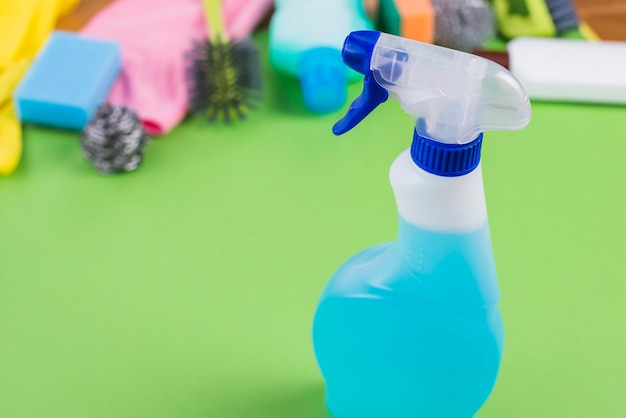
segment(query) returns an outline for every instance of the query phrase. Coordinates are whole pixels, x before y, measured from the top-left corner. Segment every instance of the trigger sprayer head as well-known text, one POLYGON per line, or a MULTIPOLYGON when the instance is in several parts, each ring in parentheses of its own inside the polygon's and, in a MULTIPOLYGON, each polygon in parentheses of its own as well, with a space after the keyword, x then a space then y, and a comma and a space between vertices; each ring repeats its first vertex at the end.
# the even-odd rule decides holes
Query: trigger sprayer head
POLYGON ((467 144, 473 141, 485 130, 505 130, 520 129, 530 121, 530 103, 522 86, 509 71, 494 62, 466 53, 374 31, 357 31, 350 34, 345 41, 342 53, 343 60, 348 66, 365 75, 363 92, 351 105, 347 113, 333 128, 334 134, 342 134, 355 126, 389 96, 399 101, 403 110, 413 116, 416 132, 420 137, 443 144, 467 144))

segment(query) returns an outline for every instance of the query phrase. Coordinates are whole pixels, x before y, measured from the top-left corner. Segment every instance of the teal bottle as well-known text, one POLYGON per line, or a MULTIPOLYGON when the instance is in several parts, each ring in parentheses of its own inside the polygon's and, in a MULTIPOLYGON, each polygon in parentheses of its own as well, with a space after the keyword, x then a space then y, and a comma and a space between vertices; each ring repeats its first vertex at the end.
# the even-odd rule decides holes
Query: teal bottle
POLYGON ((366 15, 362 0, 276 0, 274 13, 269 25, 269 59, 274 69, 281 73, 297 78, 300 83, 305 104, 311 112, 322 114, 335 112, 343 106, 347 98, 347 83, 356 81, 361 76, 342 64, 341 50, 344 39, 352 31, 371 28, 371 23, 366 15))
POLYGON ((528 123, 531 114, 528 99, 518 82, 504 68, 470 55, 371 31, 351 33, 344 46, 343 59, 349 66, 365 75, 363 94, 351 106, 346 116, 334 126, 334 133, 341 134, 352 128, 388 96, 398 99, 416 121, 412 145, 393 162, 389 177, 398 210, 398 233, 394 241, 369 248, 353 256, 335 272, 322 294, 313 320, 313 345, 318 364, 326 383, 326 403, 334 418, 472 418, 487 400, 495 384, 503 355, 504 332, 499 303, 500 296, 490 236, 480 162, 484 128, 516 129, 528 123), (480 101, 480 91, 496 76, 502 89, 484 105, 480 101), (494 113, 491 106, 504 111, 498 115, 499 125, 484 122, 494 113), (465 87, 466 91, 438 89, 438 78, 453 90, 465 87), (464 115, 463 124, 454 125, 452 116, 464 115), (431 87, 435 93, 419 91, 431 87), (509 120, 502 124, 502 117, 509 115, 509 120))

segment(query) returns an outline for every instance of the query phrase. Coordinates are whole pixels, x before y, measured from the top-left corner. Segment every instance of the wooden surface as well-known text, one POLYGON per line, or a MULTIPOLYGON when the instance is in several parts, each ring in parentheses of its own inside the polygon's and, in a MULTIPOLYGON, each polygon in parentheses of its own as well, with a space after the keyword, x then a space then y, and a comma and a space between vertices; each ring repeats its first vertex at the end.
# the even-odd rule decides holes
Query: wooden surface
POLYGON ((74 11, 70 14, 60 19, 56 26, 59 29, 71 31, 78 31, 93 16, 97 13, 109 3, 110 3, 114 0, 82 0, 74 11))
POLYGON ((575 7, 580 17, 604 40, 617 40, 626 41, 626 0, 574 0, 575 7))

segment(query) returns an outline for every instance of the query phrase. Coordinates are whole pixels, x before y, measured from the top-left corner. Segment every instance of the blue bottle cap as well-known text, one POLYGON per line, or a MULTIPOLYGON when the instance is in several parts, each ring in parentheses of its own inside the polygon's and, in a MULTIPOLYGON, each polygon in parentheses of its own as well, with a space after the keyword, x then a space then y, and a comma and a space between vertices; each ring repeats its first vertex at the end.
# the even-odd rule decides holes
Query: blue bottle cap
POLYGON ((302 54, 299 64, 299 77, 306 106, 313 112, 321 114, 331 113, 340 109, 344 104, 347 98, 347 93, 345 69, 342 60, 340 51, 336 49, 327 47, 321 47, 309 50, 302 54))
POLYGON ((448 177, 462 176, 471 172, 477 167, 480 161, 483 136, 482 132, 472 141, 466 144, 450 144, 442 143, 420 136, 416 129, 414 135, 410 151, 411 158, 416 165, 426 171, 439 176, 448 177))

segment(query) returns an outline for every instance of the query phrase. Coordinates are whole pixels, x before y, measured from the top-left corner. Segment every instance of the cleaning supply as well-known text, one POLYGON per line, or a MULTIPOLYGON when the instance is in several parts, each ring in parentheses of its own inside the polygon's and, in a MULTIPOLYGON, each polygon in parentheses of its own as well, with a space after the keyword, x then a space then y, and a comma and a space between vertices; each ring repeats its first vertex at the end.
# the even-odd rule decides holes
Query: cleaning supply
POLYGON ((571 0, 545 0, 557 33, 560 36, 572 36, 569 34, 578 33, 579 27, 579 20, 573 4, 571 0))
POLYGON ((80 139, 83 156, 102 174, 113 174, 131 171, 137 169, 142 160, 143 152, 149 138, 146 134, 139 119, 134 111, 124 106, 116 105, 111 105, 107 103, 98 108, 94 116, 83 130, 80 139))
POLYGON ((341 61, 341 47, 346 36, 352 31, 371 28, 371 24, 366 15, 362 0, 276 0, 275 11, 270 23, 269 32, 269 50, 270 62, 276 71, 297 78, 301 85, 304 102, 308 109, 315 113, 321 114, 335 112, 344 105, 347 97, 346 84, 358 79, 359 75, 345 68, 341 61))
POLYGON ((584 40, 553 38, 533 38, 519 37, 509 42, 508 47, 511 72, 519 79, 526 89, 530 98, 540 100, 585 102, 626 105, 626 42, 610 41, 601 41, 591 42, 584 40))
POLYGON ((29 66, 31 61, 52 30, 58 18, 70 12, 77 4, 79 0, 3 0, 0 4, 0 38, 2 42, 0 46, 0 175, 7 175, 12 173, 18 164, 20 159, 22 150, 21 129, 20 123, 15 112, 12 94, 19 81, 29 66))
POLYGON ((225 30, 222 18, 222 12, 219 0, 203 0, 209 29, 209 35, 206 41, 195 46, 191 53, 191 64, 188 75, 190 90, 190 106, 194 113, 205 115, 210 122, 219 119, 229 122, 233 117, 244 118, 249 110, 254 109, 261 98, 262 84, 259 59, 257 46, 251 40, 241 40, 237 42, 231 42, 225 30))
POLYGON ((472 417, 489 396, 497 376, 503 349, 503 323, 498 306, 499 294, 484 196, 480 160, 483 131, 497 129, 520 129, 530 121, 530 104, 522 86, 508 71, 495 63, 466 53, 373 31, 351 33, 344 42, 343 59, 348 66, 365 75, 363 93, 351 105, 345 117, 332 127, 335 135, 347 132, 390 96, 398 100, 403 110, 412 115, 415 123, 412 146, 398 157, 391 166, 390 179, 399 212, 399 227, 396 241, 368 248, 354 256, 337 270, 322 294, 313 322, 313 344, 318 364, 326 381, 326 402, 334 418, 359 418, 472 417))
POLYGON ((223 0, 223 10, 226 30, 232 42, 237 42, 249 37, 255 28, 263 23, 271 13, 274 4, 274 0, 223 0))
POLYGON ((428 43, 433 43, 435 38, 435 11, 432 0, 380 0, 378 12, 378 26, 385 32, 428 43))
POLYGON ((82 129, 106 98, 121 69, 121 59, 119 45, 112 42, 84 37, 70 32, 55 31, 51 35, 14 93, 15 104, 21 121, 77 130, 82 129))
POLYGON ((20 123, 16 116, 11 94, 22 75, 26 70, 30 62, 26 57, 9 65, 4 72, 0 73, 0 175, 6 175, 11 173, 18 164, 22 151, 20 123))
POLYGON ((488 58, 508 68, 510 63, 507 48, 508 41, 517 37, 555 37, 570 39, 583 39, 595 41, 599 41, 601 37, 585 22, 578 19, 573 3, 569 0, 551 0, 526 3, 525 1, 519 2, 493 0, 493 9, 495 13, 496 25, 499 31, 499 36, 489 38, 479 47, 475 48, 472 53, 488 58))
POLYGON ((497 20, 499 32, 505 39, 511 39, 520 36, 537 36, 550 37, 556 35, 556 29, 550 15, 550 12, 544 0, 492 0, 492 6, 497 20))
POLYGON ((471 51, 495 34, 495 23, 493 13, 490 6, 483 0, 381 0, 378 16, 380 28, 385 32, 406 38, 442 46, 463 51, 471 51))
POLYGON ((530 37, 561 37, 579 39, 586 39, 590 37, 589 29, 579 21, 574 5, 571 0, 491 0, 499 29, 501 35, 508 39, 525 36, 530 37))
POLYGON ((436 18, 434 44, 466 52, 470 52, 481 45, 495 34, 495 19, 491 7, 483 0, 432 0, 436 18))
POLYGON ((204 21, 202 4, 197 0, 179 0, 175 2, 168 0, 119 0, 110 4, 90 20, 81 30, 82 35, 112 40, 120 45, 122 53, 122 71, 112 88, 107 100, 110 104, 121 105, 134 110, 142 122, 147 133, 154 136, 168 134, 185 116, 188 109, 188 98, 185 71, 187 63, 184 54, 193 40, 200 40, 205 36, 206 28, 204 21))
MULTIPOLYGON (((191 44, 205 42, 207 35, 207 26, 203 5, 199 0, 118 0, 109 5, 90 20, 80 32, 84 35, 114 40, 121 45, 123 64, 122 72, 112 89, 107 101, 112 104, 122 105, 135 111, 142 122, 147 133, 152 136, 165 135, 180 123, 188 112, 190 102, 186 72, 190 62, 186 56, 191 44)), ((225 26, 230 39, 234 42, 247 38, 272 6, 272 0, 223 0, 223 7, 225 26)))

